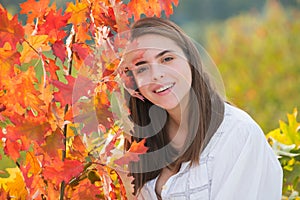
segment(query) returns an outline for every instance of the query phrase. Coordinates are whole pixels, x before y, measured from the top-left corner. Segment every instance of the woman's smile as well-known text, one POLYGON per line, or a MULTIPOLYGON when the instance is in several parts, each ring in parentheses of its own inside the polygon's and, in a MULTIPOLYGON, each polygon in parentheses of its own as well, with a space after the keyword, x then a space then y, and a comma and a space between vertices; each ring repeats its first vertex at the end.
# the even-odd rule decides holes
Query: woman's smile
POLYGON ((170 90, 174 87, 175 83, 175 82, 173 83, 165 84, 161 86, 159 85, 156 87, 154 87, 159 89, 154 89, 154 93, 158 94, 159 95, 164 95, 170 92, 172 91, 170 90))

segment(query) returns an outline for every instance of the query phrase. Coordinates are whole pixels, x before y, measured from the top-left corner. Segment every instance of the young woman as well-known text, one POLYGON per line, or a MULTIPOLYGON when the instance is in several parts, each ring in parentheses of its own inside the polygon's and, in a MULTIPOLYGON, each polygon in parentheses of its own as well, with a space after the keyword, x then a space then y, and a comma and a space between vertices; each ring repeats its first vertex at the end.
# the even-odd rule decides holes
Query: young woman
MULTIPOLYGON (((124 68, 127 78, 132 78, 133 82, 132 87, 141 95, 138 99, 136 94, 129 96, 129 107, 131 111, 131 119, 134 123, 134 132, 131 141, 140 141, 146 138, 147 153, 141 156, 139 161, 130 163, 130 172, 134 177, 135 193, 140 200, 162 199, 237 200, 281 200, 282 172, 280 164, 265 139, 264 134, 261 129, 247 113, 225 102, 211 82, 209 74, 204 69, 199 52, 189 37, 175 24, 168 20, 157 18, 143 18, 132 25, 130 44, 123 59, 126 66, 124 68)), ((130 142, 126 142, 125 147, 129 148, 130 142)))

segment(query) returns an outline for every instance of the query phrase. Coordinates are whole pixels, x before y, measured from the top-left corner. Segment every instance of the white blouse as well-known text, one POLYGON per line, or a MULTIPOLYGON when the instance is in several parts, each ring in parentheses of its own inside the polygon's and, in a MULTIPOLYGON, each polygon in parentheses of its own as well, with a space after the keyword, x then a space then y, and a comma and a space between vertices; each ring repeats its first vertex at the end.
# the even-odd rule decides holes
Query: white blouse
MULTIPOLYGON (((251 117, 243 111, 225 103, 225 111, 223 121, 218 129, 200 156, 200 164, 189 167, 189 162, 182 163, 181 167, 178 173, 170 177, 162 189, 161 196, 163 200, 242 200, 280 200, 282 192, 282 169, 276 156, 267 142, 261 129, 251 117)), ((155 189, 157 178, 146 183, 138 196, 138 200, 157 200, 155 189)))

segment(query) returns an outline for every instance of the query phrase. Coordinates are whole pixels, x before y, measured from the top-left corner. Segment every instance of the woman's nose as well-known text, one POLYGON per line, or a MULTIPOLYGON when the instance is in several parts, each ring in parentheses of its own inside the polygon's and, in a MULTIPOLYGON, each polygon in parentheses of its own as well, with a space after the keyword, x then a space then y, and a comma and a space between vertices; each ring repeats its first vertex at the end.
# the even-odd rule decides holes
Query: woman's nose
POLYGON ((163 78, 165 75, 164 71, 162 66, 156 63, 155 65, 155 63, 151 65, 153 66, 151 68, 152 74, 152 80, 155 81, 156 81, 163 78))

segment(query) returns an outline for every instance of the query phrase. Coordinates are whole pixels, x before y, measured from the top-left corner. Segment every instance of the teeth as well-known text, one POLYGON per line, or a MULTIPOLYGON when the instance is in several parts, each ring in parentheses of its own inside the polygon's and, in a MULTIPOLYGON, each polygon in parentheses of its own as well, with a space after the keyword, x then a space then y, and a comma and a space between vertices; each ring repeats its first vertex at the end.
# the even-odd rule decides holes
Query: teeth
POLYGON ((173 87, 174 83, 167 85, 160 88, 154 91, 157 93, 161 92, 170 88, 173 87))

